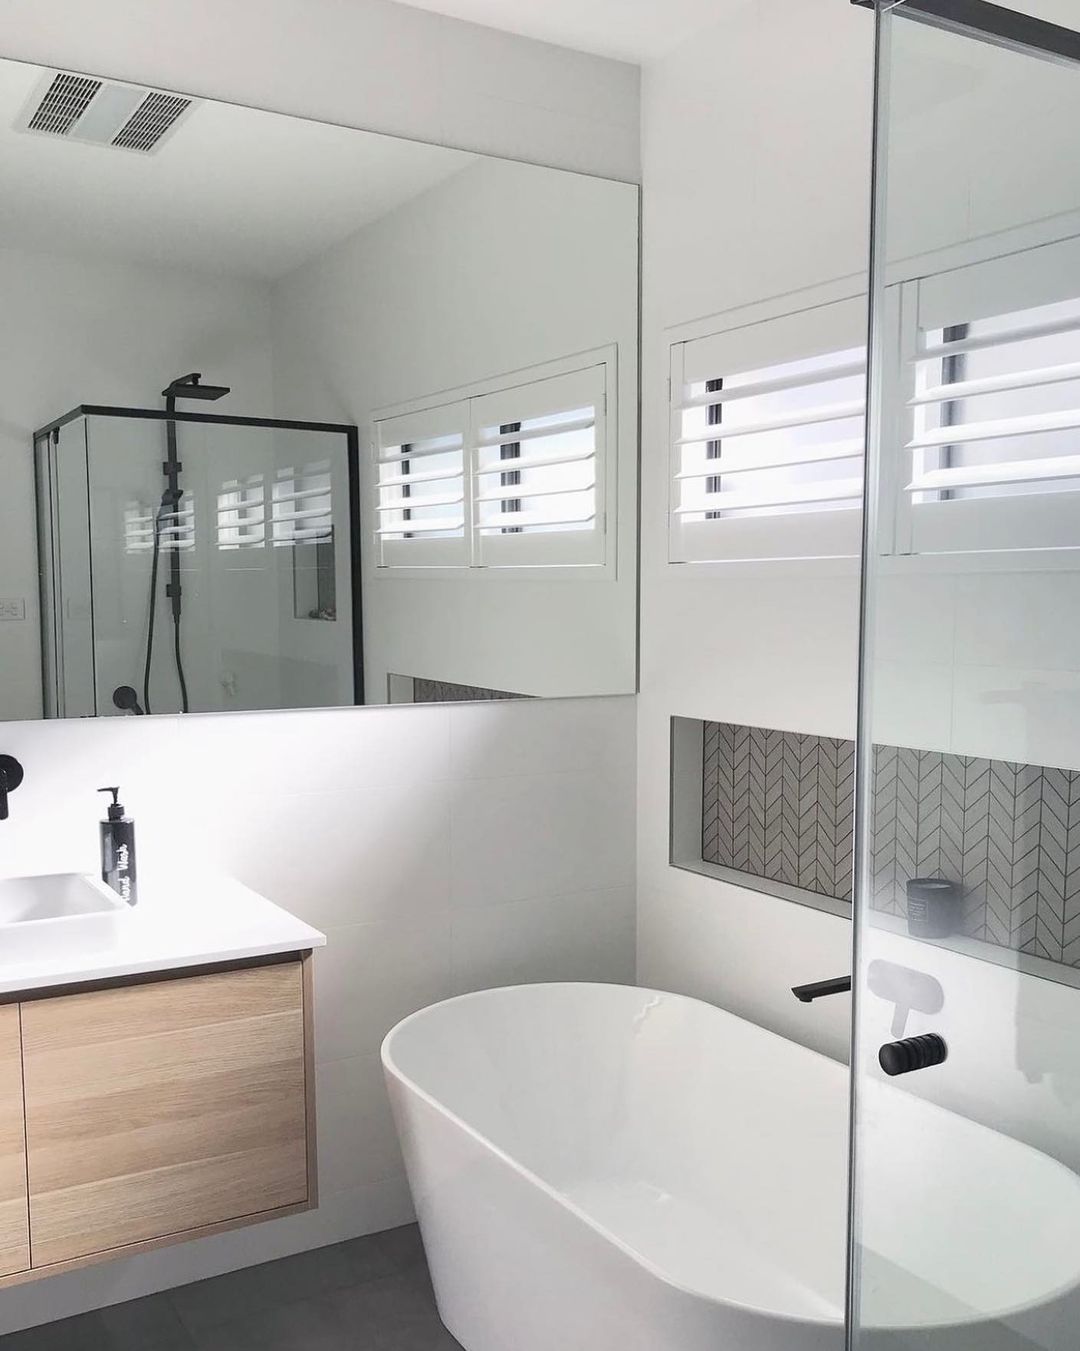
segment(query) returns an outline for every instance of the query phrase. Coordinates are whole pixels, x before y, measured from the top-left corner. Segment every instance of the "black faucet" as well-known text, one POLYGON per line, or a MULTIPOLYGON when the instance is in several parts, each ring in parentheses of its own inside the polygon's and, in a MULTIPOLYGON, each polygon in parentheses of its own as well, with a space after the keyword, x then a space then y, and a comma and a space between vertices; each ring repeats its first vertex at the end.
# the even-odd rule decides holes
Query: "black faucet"
POLYGON ((809 1003, 820 997, 850 992, 852 987, 852 976, 846 976, 793 987, 792 992, 799 1001, 809 1003))
POLYGON ((19 787, 23 780, 24 774, 23 767, 15 757, 0 753, 0 820, 7 820, 9 815, 8 795, 19 787))

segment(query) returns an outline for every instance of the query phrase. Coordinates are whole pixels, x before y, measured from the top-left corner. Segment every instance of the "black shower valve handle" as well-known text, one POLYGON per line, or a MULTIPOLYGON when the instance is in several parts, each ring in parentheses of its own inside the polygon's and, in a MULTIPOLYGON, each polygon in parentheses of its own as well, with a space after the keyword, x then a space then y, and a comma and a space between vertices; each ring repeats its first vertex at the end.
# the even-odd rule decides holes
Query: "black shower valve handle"
POLYGON ((8 800, 9 794, 17 789, 22 783, 24 776, 24 769, 18 760, 8 754, 0 754, 0 820, 6 820, 9 816, 9 805, 8 800))
POLYGON ((948 1046, 941 1036, 932 1033, 884 1044, 879 1051, 879 1065, 886 1075, 893 1077, 943 1064, 948 1056, 948 1046))

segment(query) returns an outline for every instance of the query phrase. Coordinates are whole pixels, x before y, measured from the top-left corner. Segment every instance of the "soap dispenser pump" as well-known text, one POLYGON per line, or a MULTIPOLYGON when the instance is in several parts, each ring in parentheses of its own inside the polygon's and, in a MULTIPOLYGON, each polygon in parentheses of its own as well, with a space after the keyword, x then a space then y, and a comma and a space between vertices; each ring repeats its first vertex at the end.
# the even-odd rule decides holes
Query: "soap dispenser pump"
POLYGON ((106 819, 101 822, 101 879, 131 906, 137 903, 137 880, 135 846, 135 829, 133 820, 125 815, 125 809, 119 801, 119 786, 100 788, 98 792, 111 793, 113 801, 108 808, 106 819))

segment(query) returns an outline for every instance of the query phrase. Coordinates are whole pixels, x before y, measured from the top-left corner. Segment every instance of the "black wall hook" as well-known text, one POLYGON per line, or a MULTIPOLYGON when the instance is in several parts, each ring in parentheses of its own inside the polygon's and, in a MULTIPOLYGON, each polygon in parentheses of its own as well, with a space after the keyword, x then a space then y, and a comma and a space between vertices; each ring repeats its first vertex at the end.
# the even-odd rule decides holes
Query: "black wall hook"
POLYGON ((8 795, 19 787, 24 777, 24 770, 19 761, 13 757, 5 754, 0 754, 0 820, 6 820, 9 816, 8 795))

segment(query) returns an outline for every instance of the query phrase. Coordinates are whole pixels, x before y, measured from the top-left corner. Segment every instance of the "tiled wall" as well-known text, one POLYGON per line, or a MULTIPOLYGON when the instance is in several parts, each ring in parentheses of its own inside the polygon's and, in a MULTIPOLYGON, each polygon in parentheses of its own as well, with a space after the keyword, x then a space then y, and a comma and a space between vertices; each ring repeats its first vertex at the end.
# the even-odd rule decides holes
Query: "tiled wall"
MULTIPOLYGON (((913 877, 941 877, 961 884, 964 897, 962 932, 964 936, 1080 968, 1080 772, 879 745, 875 753, 872 835, 873 907, 881 912, 905 915, 905 884, 913 877)), ((842 900, 851 900, 854 743, 848 741, 718 723, 703 724, 703 860, 842 900)))
POLYGON ((722 723, 705 722, 703 734, 703 831, 702 856, 705 861, 835 898, 851 901, 852 881, 854 742, 722 723))
POLYGON ((510 692, 443 681, 420 678, 414 678, 413 683, 413 701, 419 703, 473 702, 495 700, 516 699, 527 697, 510 692))

